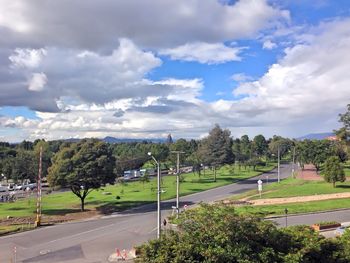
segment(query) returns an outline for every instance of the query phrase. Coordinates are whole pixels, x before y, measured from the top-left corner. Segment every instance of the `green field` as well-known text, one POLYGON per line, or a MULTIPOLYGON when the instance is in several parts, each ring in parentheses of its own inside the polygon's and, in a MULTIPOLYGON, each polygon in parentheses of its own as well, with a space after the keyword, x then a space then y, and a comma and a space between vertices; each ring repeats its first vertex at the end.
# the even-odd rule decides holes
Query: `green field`
MULTIPOLYGON (((86 199, 86 209, 96 209, 104 213, 108 213, 123 210, 138 205, 154 202, 156 199, 156 178, 152 178, 149 182, 143 183, 139 181, 113 185, 104 187, 98 191, 93 191, 86 199)), ((242 168, 240 172, 236 166, 233 175, 232 166, 226 166, 217 171, 217 179, 214 183, 212 173, 207 170, 206 176, 202 175, 200 179, 198 175, 193 173, 183 174, 180 189, 181 195, 186 195, 225 185, 260 174, 261 173, 272 169, 275 165, 271 165, 264 167, 257 167, 256 171, 242 168)), ((70 192, 63 192, 43 196, 42 201, 43 215, 60 215, 68 213, 78 212, 80 208, 80 200, 70 192)), ((9 215, 15 217, 21 217, 34 215, 36 202, 35 198, 28 198, 30 199, 19 200, 13 203, 0 203, 0 219, 9 215)), ((166 192, 162 194, 162 200, 174 198, 176 195, 176 177, 171 175, 162 177, 162 189, 166 192)))
POLYGON ((344 170, 347 177, 350 177, 350 164, 348 161, 344 167, 345 169, 344 170))
MULTIPOLYGON (((262 198, 274 198, 289 197, 339 193, 350 191, 350 182, 349 178, 345 183, 336 183, 336 188, 333 188, 332 184, 321 181, 306 181, 299 179, 288 178, 280 182, 280 184, 276 183, 272 183, 268 185, 265 184, 263 191, 262 198)), ((284 209, 288 207, 289 213, 300 213, 320 211, 345 208, 350 208, 350 199, 335 199, 331 200, 317 201, 298 203, 291 203, 282 205, 250 206, 237 207, 237 211, 240 213, 249 213, 266 216, 269 215, 279 215, 284 214, 284 209)), ((244 198, 252 200, 261 198, 257 194, 256 189, 234 197, 232 199, 236 200, 244 198)))
POLYGON ((247 206, 237 207, 236 210, 239 213, 248 214, 252 214, 260 216, 265 216, 284 215, 285 213, 284 211, 287 207, 289 215, 290 214, 304 213, 311 212, 324 211, 337 209, 350 208, 350 199, 334 199, 332 200, 316 201, 300 203, 294 203, 274 205, 264 206, 247 206))

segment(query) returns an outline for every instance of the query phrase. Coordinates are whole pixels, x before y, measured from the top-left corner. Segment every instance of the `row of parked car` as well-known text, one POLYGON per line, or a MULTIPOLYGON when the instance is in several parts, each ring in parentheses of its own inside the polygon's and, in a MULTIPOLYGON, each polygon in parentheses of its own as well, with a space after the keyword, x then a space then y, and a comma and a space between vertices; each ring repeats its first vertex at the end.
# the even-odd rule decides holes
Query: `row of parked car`
POLYGON ((34 190, 37 186, 37 184, 36 183, 32 183, 18 184, 10 183, 7 185, 1 185, 0 183, 0 192, 15 191, 21 190, 25 190, 29 191, 30 190, 34 190))

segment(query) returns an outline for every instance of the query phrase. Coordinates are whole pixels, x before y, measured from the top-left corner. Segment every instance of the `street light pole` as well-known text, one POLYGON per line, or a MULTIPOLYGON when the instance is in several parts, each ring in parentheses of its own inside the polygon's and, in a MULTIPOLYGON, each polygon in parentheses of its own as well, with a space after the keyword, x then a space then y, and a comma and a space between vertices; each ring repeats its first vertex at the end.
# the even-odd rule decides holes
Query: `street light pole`
POLYGON ((177 169, 176 173, 177 177, 176 179, 177 184, 176 189, 176 209, 177 217, 178 219, 179 211, 179 194, 180 176, 180 154, 182 154, 185 152, 177 151, 171 151, 171 153, 176 153, 177 155, 177 169))
POLYGON ((278 184, 280 181, 280 145, 278 145, 278 184))
POLYGON ((151 152, 148 152, 148 155, 154 160, 157 165, 157 236, 158 240, 160 238, 161 228, 161 206, 160 208, 161 202, 161 197, 160 180, 160 167, 159 163, 152 154, 151 152))
POLYGON ((294 179, 295 165, 295 145, 293 148, 293 156, 292 171, 292 176, 294 179))

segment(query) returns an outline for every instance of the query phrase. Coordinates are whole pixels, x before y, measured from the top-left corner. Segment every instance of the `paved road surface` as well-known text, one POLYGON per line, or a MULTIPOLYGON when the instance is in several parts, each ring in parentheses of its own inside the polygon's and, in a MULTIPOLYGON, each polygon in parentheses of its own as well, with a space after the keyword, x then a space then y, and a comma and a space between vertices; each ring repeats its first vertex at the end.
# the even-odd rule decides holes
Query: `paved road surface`
MULTIPOLYGON (((30 263, 56 262, 77 263, 92 263, 107 262, 108 256, 114 252, 116 248, 123 249, 129 249, 150 239, 155 238, 156 234, 156 208, 155 204, 151 204, 101 219, 74 223, 67 223, 39 229, 0 238, 0 262, 12 262, 14 246, 16 247, 17 255, 17 262, 30 263)), ((187 196, 181 198, 181 207, 185 204, 190 205, 198 204, 200 202, 210 202, 240 193, 257 187, 256 183, 258 179, 266 180, 266 175, 269 175, 269 182, 276 181, 276 171, 274 171, 246 180, 233 184, 213 189, 203 192, 187 196)), ((167 214, 171 213, 171 206, 175 204, 174 200, 162 202, 163 217, 167 214)), ((281 178, 287 178, 291 173, 291 168, 288 164, 281 167, 281 178)))
MULTIPOLYGON (((318 222, 323 221, 332 221, 345 222, 349 222, 350 220, 350 209, 346 210, 344 210, 331 212, 317 213, 313 214, 301 215, 288 216, 287 219, 287 224, 290 225, 301 225, 299 224, 311 225, 318 222)), ((285 217, 281 217, 281 218, 274 219, 275 222, 281 226, 285 226, 286 222, 285 217)))

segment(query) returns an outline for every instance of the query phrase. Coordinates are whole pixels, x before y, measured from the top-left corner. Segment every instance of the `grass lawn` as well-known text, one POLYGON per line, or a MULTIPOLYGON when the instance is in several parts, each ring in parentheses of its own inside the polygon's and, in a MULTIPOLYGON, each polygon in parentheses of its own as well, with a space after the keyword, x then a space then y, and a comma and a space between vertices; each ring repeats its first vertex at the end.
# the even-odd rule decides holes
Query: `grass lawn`
POLYGON ((348 177, 350 177, 350 162, 347 162, 344 166, 345 175, 348 177))
MULTIPOLYGON (((263 191, 262 198, 275 198, 288 197, 303 196, 323 194, 329 194, 346 192, 350 192, 350 182, 349 178, 345 183, 336 183, 336 188, 333 188, 332 184, 321 181, 305 181, 300 179, 288 178, 280 182, 280 184, 276 183, 272 183, 268 185, 265 184, 263 191)), ((237 207, 237 211, 240 213, 250 213, 263 216, 272 215, 280 215, 284 214, 284 209, 288 207, 289 213, 300 213, 320 211, 344 208, 350 208, 350 199, 334 199, 332 200, 317 201, 298 203, 293 203, 273 205, 255 206, 247 206, 237 207)), ((245 198, 253 200, 259 198, 256 190, 252 190, 240 195, 232 197, 235 200, 245 198)))
POLYGON ((350 199, 334 199, 332 200, 316 201, 300 203, 292 203, 275 205, 261 206, 247 206, 237 207, 236 210, 238 213, 249 214, 253 214, 259 216, 265 216, 284 215, 285 213, 284 211, 287 207, 289 215, 290 214, 313 212, 331 210, 345 208, 350 208, 350 199))
POLYGON ((34 228, 33 224, 31 225, 26 224, 24 225, 16 225, 0 226, 0 235, 4 235, 6 234, 15 232, 20 231, 24 231, 29 230, 34 228))
MULTIPOLYGON (((97 209, 104 213, 123 210, 131 207, 156 201, 156 178, 152 178, 149 182, 143 183, 139 181, 125 183, 107 186, 98 191, 93 191, 86 199, 86 209, 97 209), (118 195, 121 199, 116 199, 118 195)), ((264 167, 257 167, 256 171, 242 168, 240 172, 236 166, 232 175, 232 166, 225 166, 217 171, 217 179, 214 183, 212 173, 207 170, 206 176, 202 175, 200 179, 197 174, 191 173, 181 175, 183 179, 180 185, 180 191, 181 195, 186 195, 225 185, 260 174, 261 173, 273 169, 275 165, 271 165, 264 167)), ((80 199, 70 192, 62 192, 43 196, 42 201, 43 215, 60 215, 79 211, 80 207, 80 199)), ((0 203, 0 219, 9 215, 15 217, 31 216, 35 214, 36 201, 34 197, 29 199, 19 200, 13 203, 0 203)), ((174 198, 176 195, 176 176, 164 176, 162 187, 165 191, 162 195, 162 200, 174 198)))

